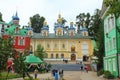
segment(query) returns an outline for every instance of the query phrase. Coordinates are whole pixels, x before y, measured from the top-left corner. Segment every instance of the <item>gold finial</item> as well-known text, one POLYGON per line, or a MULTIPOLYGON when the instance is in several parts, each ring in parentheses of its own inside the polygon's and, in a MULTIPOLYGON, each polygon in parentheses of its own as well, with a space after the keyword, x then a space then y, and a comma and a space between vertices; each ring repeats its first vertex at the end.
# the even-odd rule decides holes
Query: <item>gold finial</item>
POLYGON ((44 20, 44 26, 48 25, 47 24, 46 20, 44 20))

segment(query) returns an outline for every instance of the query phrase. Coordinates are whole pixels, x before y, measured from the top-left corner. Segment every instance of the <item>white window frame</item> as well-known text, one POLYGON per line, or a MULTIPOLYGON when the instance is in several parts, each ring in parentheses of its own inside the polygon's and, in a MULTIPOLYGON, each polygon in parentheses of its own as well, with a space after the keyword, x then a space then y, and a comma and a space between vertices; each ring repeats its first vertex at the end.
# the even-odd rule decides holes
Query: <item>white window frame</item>
POLYGON ((113 71, 116 71, 116 63, 115 59, 112 59, 113 69, 113 71))
POLYGON ((18 44, 23 46, 24 44, 25 46, 25 37, 19 37, 18 40, 18 44))

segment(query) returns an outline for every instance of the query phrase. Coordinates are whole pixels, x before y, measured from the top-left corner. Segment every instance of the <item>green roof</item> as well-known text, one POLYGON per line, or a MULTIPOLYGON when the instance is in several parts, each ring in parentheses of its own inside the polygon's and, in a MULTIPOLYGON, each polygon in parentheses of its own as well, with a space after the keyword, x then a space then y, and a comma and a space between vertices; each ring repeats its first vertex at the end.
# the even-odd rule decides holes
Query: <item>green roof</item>
POLYGON ((20 31, 20 35, 26 35, 27 31, 28 30, 22 29, 20 31))
POLYGON ((32 54, 28 55, 30 56, 26 56, 26 58, 24 62, 29 63, 38 64, 44 62, 39 58, 37 57, 32 54))
POLYGON ((43 37, 45 36, 43 36, 39 33, 34 33, 32 37, 34 39, 54 39, 52 38, 57 39, 80 39, 80 38, 84 39, 82 38, 87 39, 92 39, 94 37, 88 36, 83 36, 80 34, 75 34, 74 36, 70 36, 67 34, 62 35, 64 36, 57 36, 53 33, 49 33, 48 36, 43 37))
POLYGON ((0 21, 0 24, 9 25, 8 23, 0 21))

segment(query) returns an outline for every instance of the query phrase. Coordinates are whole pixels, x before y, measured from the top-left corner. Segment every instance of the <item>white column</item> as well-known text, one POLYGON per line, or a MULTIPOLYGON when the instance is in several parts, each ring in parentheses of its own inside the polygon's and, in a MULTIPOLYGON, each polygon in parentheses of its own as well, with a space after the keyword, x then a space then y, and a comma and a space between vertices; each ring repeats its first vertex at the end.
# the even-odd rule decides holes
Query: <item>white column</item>
POLYGON ((60 39, 59 41, 59 52, 60 50, 60 39))
POLYGON ((66 47, 68 52, 68 39, 66 40, 67 42, 67 46, 66 47))
POLYGON ((51 40, 50 43, 51 51, 53 51, 53 40, 51 40), (51 45, 52 45, 52 46, 51 47, 51 45))

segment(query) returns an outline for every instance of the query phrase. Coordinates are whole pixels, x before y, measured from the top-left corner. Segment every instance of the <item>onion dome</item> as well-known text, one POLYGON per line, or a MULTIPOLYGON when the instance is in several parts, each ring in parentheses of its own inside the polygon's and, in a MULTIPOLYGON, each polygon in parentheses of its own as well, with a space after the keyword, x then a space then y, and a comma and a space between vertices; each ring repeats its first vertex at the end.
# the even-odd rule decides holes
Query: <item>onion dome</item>
POLYGON ((31 22, 32 21, 28 22, 28 28, 27 26, 26 30, 33 30, 33 28, 31 26, 31 22))
POLYGON ((82 27, 81 31, 87 31, 88 29, 86 27, 85 21, 83 24, 83 29, 82 27))
POLYGON ((61 13, 60 15, 59 13, 57 21, 58 23, 62 23, 61 13))
POLYGON ((19 18, 17 13, 17 11, 15 16, 12 16, 12 19, 15 20, 19 20, 19 18))
POLYGON ((73 22, 71 20, 70 24, 70 28, 67 30, 75 30, 75 28, 73 26, 73 22))
POLYGON ((49 30, 49 28, 45 19, 42 29, 41 27, 41 30, 49 30))

